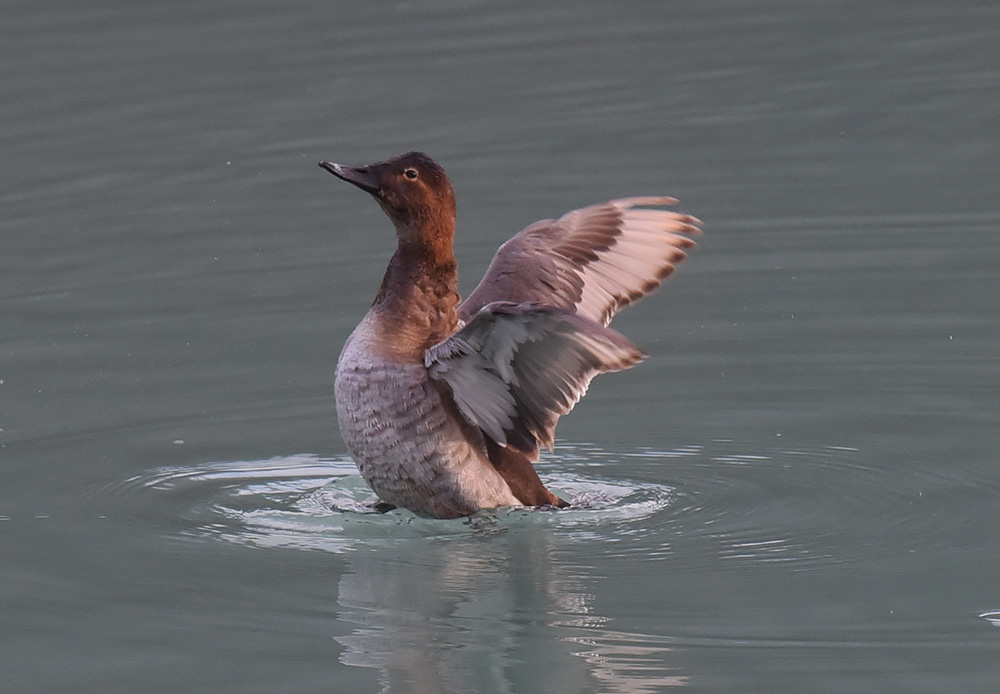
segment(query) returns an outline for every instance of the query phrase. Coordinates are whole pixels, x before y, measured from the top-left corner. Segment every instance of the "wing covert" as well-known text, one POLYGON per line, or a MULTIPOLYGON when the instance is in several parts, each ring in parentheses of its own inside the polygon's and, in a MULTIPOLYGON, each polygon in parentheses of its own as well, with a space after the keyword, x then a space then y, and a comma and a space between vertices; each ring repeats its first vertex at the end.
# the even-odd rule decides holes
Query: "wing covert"
POLYGON ((448 385, 460 413, 500 446, 511 446, 533 457, 537 456, 540 444, 552 449, 555 429, 559 417, 569 412, 586 391, 592 378, 599 373, 624 369, 637 363, 645 356, 633 343, 619 333, 566 309, 529 303, 495 302, 482 307, 461 330, 425 352, 425 364, 431 377, 448 385))

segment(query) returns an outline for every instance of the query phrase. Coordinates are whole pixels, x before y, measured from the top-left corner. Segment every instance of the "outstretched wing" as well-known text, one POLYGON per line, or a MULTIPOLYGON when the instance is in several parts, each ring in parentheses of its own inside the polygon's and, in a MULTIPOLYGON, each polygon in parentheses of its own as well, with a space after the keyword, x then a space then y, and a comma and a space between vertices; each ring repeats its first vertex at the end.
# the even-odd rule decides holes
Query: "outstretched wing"
POLYGON ((631 197, 573 210, 557 220, 539 221, 524 229, 500 247, 481 282, 459 308, 460 319, 467 321, 491 302, 537 303, 569 310, 606 326, 618 310, 653 291, 686 256, 685 250, 696 245, 691 237, 700 233, 700 221, 692 216, 672 211, 652 208, 676 204, 677 200, 667 197, 631 197))
POLYGON ((591 379, 599 373, 624 369, 640 361, 644 356, 638 348, 620 333, 566 309, 527 303, 496 302, 483 306, 461 330, 425 352, 425 363, 432 378, 447 384, 462 415, 500 446, 511 446, 536 460, 540 444, 552 449, 554 441, 554 429, 559 416, 567 414, 586 391, 591 379))

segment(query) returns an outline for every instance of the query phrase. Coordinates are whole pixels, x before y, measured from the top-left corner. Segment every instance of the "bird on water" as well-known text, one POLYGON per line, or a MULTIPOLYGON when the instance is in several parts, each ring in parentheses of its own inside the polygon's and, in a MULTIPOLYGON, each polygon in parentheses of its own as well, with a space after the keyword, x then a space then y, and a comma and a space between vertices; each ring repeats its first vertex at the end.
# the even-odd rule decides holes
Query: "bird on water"
POLYGON ((534 467, 543 446, 551 450, 558 418, 570 412, 596 374, 630 368, 646 356, 627 338, 607 325, 618 310, 655 290, 685 257, 702 224, 693 216, 660 208, 677 204, 671 197, 628 197, 581 208, 554 219, 533 223, 500 246, 481 282, 463 302, 459 297, 453 244, 456 216, 455 192, 442 167, 424 153, 414 152, 358 168, 322 161, 320 167, 371 195, 394 224, 398 243, 371 308, 345 343, 336 369, 335 396, 340 432, 364 479, 386 507, 402 507, 424 517, 447 518, 466 516, 482 509, 515 505, 565 507, 569 504, 545 488, 534 467))

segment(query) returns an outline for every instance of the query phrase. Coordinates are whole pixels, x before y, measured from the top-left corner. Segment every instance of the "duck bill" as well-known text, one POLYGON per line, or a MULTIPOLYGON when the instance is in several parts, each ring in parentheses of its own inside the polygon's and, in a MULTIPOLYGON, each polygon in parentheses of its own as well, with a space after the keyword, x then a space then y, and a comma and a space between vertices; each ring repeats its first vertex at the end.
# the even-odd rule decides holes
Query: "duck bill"
POLYGON ((379 190, 378 177, 371 169, 371 167, 349 167, 330 162, 320 162, 319 166, 328 171, 340 179, 352 184, 370 194, 377 195, 379 190))

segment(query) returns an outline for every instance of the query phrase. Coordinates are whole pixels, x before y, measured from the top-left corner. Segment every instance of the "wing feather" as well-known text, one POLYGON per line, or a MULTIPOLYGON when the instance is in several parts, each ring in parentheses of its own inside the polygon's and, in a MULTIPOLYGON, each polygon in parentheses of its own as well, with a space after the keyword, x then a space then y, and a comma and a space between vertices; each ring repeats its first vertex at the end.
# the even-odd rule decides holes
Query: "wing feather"
POLYGON ((651 292, 686 258, 685 250, 696 245, 691 237, 700 233, 700 221, 690 215, 652 207, 675 205, 677 200, 667 197, 631 197, 573 210, 557 220, 546 220, 532 224, 501 246, 481 282, 460 307, 460 317, 466 321, 491 302, 536 303, 572 311, 606 326, 618 310, 651 292))
POLYGON ((529 303, 494 302, 482 308, 458 332, 426 351, 425 364, 431 377, 447 385, 462 416, 500 446, 511 446, 532 457, 538 456, 539 444, 551 448, 554 442, 554 430, 559 417, 569 412, 586 391, 592 378, 599 373, 627 368, 644 358, 642 352, 625 337, 613 330, 566 309, 529 303))

